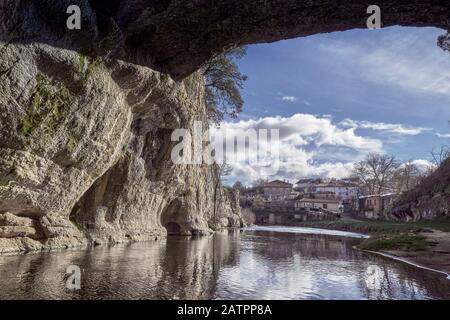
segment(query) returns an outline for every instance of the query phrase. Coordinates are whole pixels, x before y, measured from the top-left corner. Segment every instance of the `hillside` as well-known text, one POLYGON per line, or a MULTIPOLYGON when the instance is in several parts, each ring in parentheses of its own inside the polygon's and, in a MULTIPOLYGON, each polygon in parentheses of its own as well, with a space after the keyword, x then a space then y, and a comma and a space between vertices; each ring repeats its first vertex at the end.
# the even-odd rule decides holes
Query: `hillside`
POLYGON ((394 218, 404 220, 411 220, 430 219, 444 216, 446 217, 450 217, 450 158, 448 158, 441 167, 410 192, 406 193, 395 203, 391 214, 394 218))

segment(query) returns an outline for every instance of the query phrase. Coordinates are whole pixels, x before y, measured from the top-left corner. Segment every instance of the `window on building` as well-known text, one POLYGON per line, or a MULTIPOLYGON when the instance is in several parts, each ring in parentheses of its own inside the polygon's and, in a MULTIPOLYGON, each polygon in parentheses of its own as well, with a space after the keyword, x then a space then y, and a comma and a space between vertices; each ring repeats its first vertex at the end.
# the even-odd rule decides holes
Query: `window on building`
POLYGON ((328 208, 327 204, 323 204, 323 208, 326 209, 328 208))

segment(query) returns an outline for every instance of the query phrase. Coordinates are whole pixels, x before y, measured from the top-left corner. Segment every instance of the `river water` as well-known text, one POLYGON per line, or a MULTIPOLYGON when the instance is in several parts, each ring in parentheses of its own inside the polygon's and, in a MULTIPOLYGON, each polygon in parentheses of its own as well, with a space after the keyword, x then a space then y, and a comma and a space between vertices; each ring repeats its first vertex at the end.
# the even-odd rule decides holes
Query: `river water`
POLYGON ((360 235, 342 232, 317 231, 305 228, 258 227, 251 229, 220 232, 213 236, 197 238, 171 237, 164 241, 100 247, 84 250, 74 250, 13 256, 0 256, 0 299, 450 299, 450 281, 444 275, 422 269, 400 262, 355 250, 353 246, 362 240, 360 235), (71 264, 81 268, 81 290, 66 289, 66 270, 71 264))

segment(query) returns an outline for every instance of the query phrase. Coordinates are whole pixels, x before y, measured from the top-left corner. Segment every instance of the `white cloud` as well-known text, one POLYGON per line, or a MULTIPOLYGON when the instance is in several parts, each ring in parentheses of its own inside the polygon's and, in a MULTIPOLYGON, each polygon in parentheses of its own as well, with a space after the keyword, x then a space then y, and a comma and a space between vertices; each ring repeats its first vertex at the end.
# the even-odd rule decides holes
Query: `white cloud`
POLYGON ((405 163, 415 164, 414 165, 422 172, 426 172, 430 170, 432 168, 436 168, 434 167, 436 166, 429 161, 424 159, 416 159, 405 163))
POLYGON ((299 99, 298 98, 294 96, 283 96, 279 98, 278 99, 278 100, 290 102, 294 103, 295 102, 299 99))
POLYGON ((436 134, 438 137, 447 139, 450 138, 450 134, 446 134, 436 133, 436 134))
MULTIPOLYGON (((331 177, 342 178, 349 174, 353 166, 353 162, 361 159, 369 152, 382 152, 383 144, 380 140, 355 134, 355 128, 342 129, 333 123, 332 119, 308 114, 296 114, 290 117, 277 116, 236 122, 223 122, 220 130, 225 133, 227 141, 236 136, 243 137, 247 129, 279 129, 280 140, 279 145, 279 172, 269 178, 287 178, 296 179, 302 177, 331 177)), ((228 161, 234 168, 233 175, 241 180, 251 181, 260 178, 260 168, 247 164, 245 152, 240 152, 233 161, 228 161)), ((210 132, 213 136, 218 132, 213 127, 210 132)), ((258 153, 254 146, 250 146, 252 153, 258 153)))
POLYGON ((355 128, 369 129, 377 131, 382 131, 402 135, 418 135, 422 133, 428 131, 433 130, 429 128, 415 127, 406 127, 401 124, 378 123, 367 121, 357 121, 350 119, 345 119, 339 123, 343 126, 355 128))

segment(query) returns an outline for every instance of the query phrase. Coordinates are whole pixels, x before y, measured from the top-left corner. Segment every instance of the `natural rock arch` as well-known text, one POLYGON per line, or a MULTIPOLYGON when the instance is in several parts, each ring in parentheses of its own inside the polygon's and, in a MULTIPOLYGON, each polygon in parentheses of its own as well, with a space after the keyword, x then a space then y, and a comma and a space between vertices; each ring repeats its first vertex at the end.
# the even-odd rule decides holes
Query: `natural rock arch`
MULTIPOLYGON (((58 1, 46 0, 35 1, 22 0, 7 2, 0 10, 0 34, 1 40, 12 42, 41 42, 85 52, 92 55, 105 54, 102 50, 110 50, 117 58, 167 72, 175 79, 182 79, 196 70, 206 61, 216 54, 235 46, 307 36, 319 33, 345 30, 366 27, 368 1, 358 0, 311 0, 307 1, 291 0, 198 0, 194 1, 176 0, 62 0, 58 1), (66 28, 66 8, 71 4, 78 4, 82 9, 83 19, 82 30, 70 31, 66 28), (112 42, 116 45, 108 49, 105 44, 112 42)), ((395 25, 426 27, 426 26, 450 29, 450 2, 446 0, 377 0, 376 4, 381 8, 383 27, 395 25)))
MULTIPOLYGON (((137 5, 117 10, 119 21, 126 22, 120 25, 127 32, 126 44, 138 52, 147 51, 153 59, 154 66, 159 67, 171 74, 175 79, 180 79, 193 72, 214 55, 231 47, 264 42, 272 42, 285 39, 300 37, 326 32, 341 31, 357 28, 366 28, 368 1, 348 0, 342 1, 330 0, 310 1, 288 0, 218 0, 214 1, 200 0, 194 3, 181 0, 157 1, 160 6, 146 4, 142 1, 134 1, 137 5)), ((428 26, 446 29, 450 28, 450 2, 445 0, 440 1, 428 0, 379 0, 375 2, 381 9, 383 27, 395 25, 424 27, 428 26)))
POLYGON ((169 222, 165 224, 165 228, 166 228, 168 236, 169 235, 180 235, 181 231, 181 227, 178 223, 174 222, 169 222))

